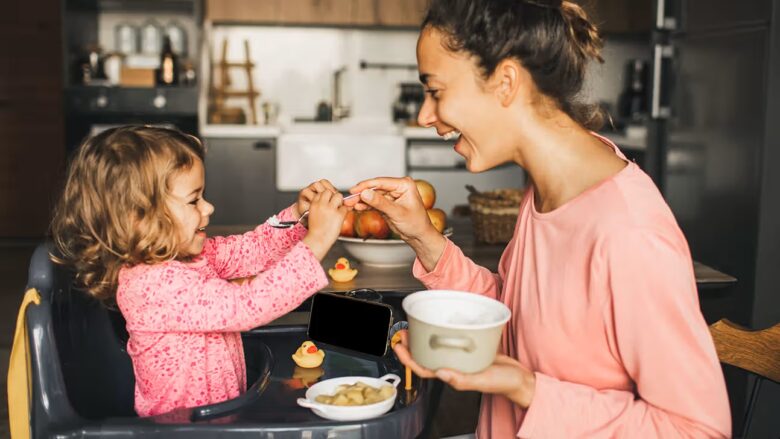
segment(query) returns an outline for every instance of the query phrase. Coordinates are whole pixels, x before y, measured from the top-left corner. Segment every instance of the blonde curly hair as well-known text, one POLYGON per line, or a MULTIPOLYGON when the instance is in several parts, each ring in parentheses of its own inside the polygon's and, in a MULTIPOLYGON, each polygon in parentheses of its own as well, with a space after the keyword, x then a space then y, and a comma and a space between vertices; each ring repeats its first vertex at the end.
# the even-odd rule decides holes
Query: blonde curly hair
POLYGON ((51 255, 52 261, 72 267, 79 286, 94 297, 109 302, 115 298, 119 270, 124 266, 158 263, 176 258, 179 242, 175 220, 165 205, 169 190, 170 178, 178 172, 190 169, 198 160, 203 161, 205 152, 203 145, 197 138, 174 129, 145 126, 125 126, 107 130, 85 140, 71 160, 63 192, 55 208, 50 229, 57 253, 51 255))

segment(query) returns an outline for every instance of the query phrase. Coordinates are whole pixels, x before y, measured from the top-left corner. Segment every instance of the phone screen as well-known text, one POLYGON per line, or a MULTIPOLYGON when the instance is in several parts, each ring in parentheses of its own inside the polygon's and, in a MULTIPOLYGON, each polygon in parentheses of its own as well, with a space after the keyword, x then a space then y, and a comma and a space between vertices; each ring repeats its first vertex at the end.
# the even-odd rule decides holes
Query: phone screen
POLYGON ((383 356, 386 350, 389 331, 392 324, 392 308, 385 304, 350 298, 345 296, 327 293, 318 293, 313 297, 308 332, 308 336, 314 341, 375 356, 383 356))

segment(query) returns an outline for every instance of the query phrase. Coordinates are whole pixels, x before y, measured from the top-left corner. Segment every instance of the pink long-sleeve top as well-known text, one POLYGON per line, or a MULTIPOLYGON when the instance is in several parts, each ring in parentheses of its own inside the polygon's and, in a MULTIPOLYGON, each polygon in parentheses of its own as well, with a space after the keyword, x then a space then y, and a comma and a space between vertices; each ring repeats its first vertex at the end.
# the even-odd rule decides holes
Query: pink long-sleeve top
MULTIPOLYGON (((152 265, 138 265, 120 270, 117 302, 126 322, 130 337, 127 347, 135 372, 135 411, 142 416, 161 414, 180 407, 189 407, 218 402, 238 396, 246 389, 246 372, 240 332, 265 324, 292 310, 317 291, 327 285, 327 279, 320 263, 301 240, 307 230, 299 225, 289 229, 277 229, 264 224, 242 235, 207 239, 201 254, 189 262, 173 261, 152 265), (256 275, 251 281, 238 285, 226 280, 256 275)), ((292 219, 288 208, 280 214, 281 220, 292 219)))
POLYGON ((709 330, 700 312, 691 256, 685 239, 672 214, 649 177, 631 162, 623 170, 549 213, 540 213, 535 209, 533 188, 528 189, 522 202, 514 234, 500 260, 498 274, 476 265, 449 241, 434 270, 428 273, 417 260, 412 270, 428 289, 454 289, 478 293, 502 301, 513 313, 503 333, 499 349, 536 373, 536 387, 530 407, 525 411, 501 395, 483 395, 477 438, 625 438, 726 437, 731 434, 729 405, 724 381, 709 330))

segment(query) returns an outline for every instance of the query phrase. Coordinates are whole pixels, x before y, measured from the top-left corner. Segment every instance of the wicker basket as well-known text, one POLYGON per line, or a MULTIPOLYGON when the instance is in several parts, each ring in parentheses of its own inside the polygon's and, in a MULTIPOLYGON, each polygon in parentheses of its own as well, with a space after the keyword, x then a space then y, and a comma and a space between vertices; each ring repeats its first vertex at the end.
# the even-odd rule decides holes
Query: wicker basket
POLYGON ((491 244, 506 243, 511 240, 519 212, 519 205, 522 200, 524 191, 520 189, 498 189, 490 191, 469 194, 468 198, 471 214, 473 230, 476 241, 491 244))

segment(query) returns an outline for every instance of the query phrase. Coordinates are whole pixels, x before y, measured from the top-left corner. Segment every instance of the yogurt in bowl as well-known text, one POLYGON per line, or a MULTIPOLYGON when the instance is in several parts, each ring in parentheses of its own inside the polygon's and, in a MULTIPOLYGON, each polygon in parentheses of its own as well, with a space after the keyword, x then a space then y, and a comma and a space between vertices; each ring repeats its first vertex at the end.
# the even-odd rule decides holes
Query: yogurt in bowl
POLYGON ((409 341, 412 358, 420 365, 429 369, 449 368, 467 373, 474 373, 485 369, 494 361, 504 326, 511 316, 511 311, 502 302, 473 293, 448 290, 419 291, 404 298, 402 305, 409 323, 409 341))

